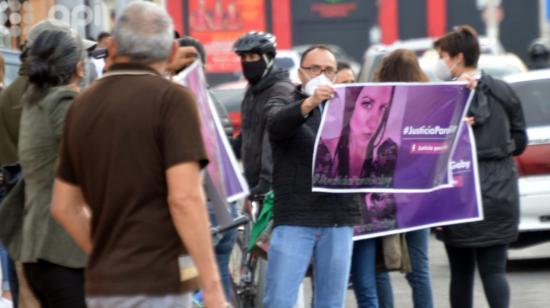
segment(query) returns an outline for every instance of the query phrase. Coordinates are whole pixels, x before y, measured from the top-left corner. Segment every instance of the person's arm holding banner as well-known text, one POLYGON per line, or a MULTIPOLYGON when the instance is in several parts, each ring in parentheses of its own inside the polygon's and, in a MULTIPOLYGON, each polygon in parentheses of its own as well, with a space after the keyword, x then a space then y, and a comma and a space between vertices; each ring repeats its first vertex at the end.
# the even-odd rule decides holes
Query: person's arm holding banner
POLYGON ((167 69, 171 75, 175 75, 178 71, 192 64, 198 57, 198 52, 195 47, 189 46, 179 46, 176 54, 168 64, 167 69))
POLYGON ((506 112, 510 125, 510 131, 514 144, 514 148, 513 155, 516 156, 521 154, 525 149, 528 142, 528 138, 526 130, 526 123, 521 103, 519 98, 511 87, 507 84, 503 82, 497 82, 489 76, 485 76, 481 83, 480 88, 486 95, 491 96, 497 100, 506 112))
POLYGON ((331 98, 334 93, 334 88, 324 85, 316 88, 313 95, 302 100, 300 100, 289 103, 282 99, 275 99, 270 103, 266 105, 266 111, 268 130, 271 138, 275 140, 281 140, 293 135, 296 129, 302 125, 308 117, 309 113, 319 106, 323 102, 331 98))
POLYGON ((508 89, 511 91, 511 95, 513 104, 511 107, 512 112, 508 113, 510 120, 510 126, 512 138, 515 144, 515 149, 513 153, 514 156, 517 156, 523 153, 527 146, 529 139, 527 133, 527 127, 521 103, 518 97, 508 85, 508 89))
POLYGON ((255 197, 260 195, 264 195, 270 190, 272 181, 273 163, 271 146, 269 140, 268 130, 265 128, 262 140, 261 168, 259 175, 259 179, 258 184, 250 188, 250 197, 254 198, 255 197))
MULTIPOLYGON (((250 196, 253 197, 257 195, 265 195, 270 190, 272 185, 273 163, 272 150, 267 127, 264 127, 262 141, 261 162, 261 166, 258 184, 250 188, 250 196)), ((289 82, 278 82, 272 88, 271 96, 267 101, 266 105, 270 105, 272 101, 283 100, 287 98, 291 94, 295 87, 289 82)), ((268 123, 268 116, 266 110, 264 110, 264 123, 268 123)))
POLYGON ((313 110, 325 101, 331 98, 335 91, 331 86, 327 85, 319 85, 315 90, 313 95, 304 100, 301 106, 302 115, 305 117, 313 110))

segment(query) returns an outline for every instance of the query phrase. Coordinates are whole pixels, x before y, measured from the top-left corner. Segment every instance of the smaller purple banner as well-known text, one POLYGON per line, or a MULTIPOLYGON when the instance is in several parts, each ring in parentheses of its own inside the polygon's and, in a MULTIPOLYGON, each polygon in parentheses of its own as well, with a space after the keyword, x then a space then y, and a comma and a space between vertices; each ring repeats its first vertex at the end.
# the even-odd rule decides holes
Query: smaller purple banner
POLYGON ((461 130, 455 151, 449 166, 453 179, 453 187, 426 193, 372 193, 362 194, 361 205, 362 224, 354 228, 354 239, 358 240, 405 232, 417 229, 482 220, 483 216, 481 198, 478 180, 475 147, 472 131, 466 124, 461 130))

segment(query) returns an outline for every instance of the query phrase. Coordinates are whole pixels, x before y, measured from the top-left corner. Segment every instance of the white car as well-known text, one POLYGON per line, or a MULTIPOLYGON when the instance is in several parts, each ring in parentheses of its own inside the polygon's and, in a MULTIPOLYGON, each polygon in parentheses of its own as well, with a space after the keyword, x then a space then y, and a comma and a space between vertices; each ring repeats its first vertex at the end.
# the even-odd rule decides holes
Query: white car
POLYGON ((299 54, 295 51, 291 50, 278 50, 276 56, 274 60, 274 65, 281 68, 285 69, 289 71, 289 76, 291 81, 296 84, 299 84, 300 82, 298 74, 298 70, 300 63, 300 58, 299 54))
MULTIPOLYGON (((433 49, 433 44, 436 38, 428 37, 420 38, 404 40, 399 40, 389 45, 379 44, 372 45, 364 52, 362 69, 359 75, 359 80, 362 82, 370 82, 374 80, 375 73, 383 57, 387 54, 397 49, 407 49, 412 51, 421 59, 423 55, 427 53, 429 55, 433 49)), ((505 53, 504 49, 500 43, 501 42, 495 42, 485 37, 479 37, 480 50, 483 57, 489 55, 501 55, 505 53)), ((427 63, 422 67, 428 75, 434 69, 430 67, 435 64, 437 58, 431 56, 427 63)), ((512 60, 514 73, 518 72, 525 71, 525 65, 523 65, 523 70, 517 71, 517 60, 512 60)), ((429 76, 432 81, 434 76, 429 76)), ((505 74, 499 74, 499 76, 503 76, 505 74)))
MULTIPOLYGON (((485 54, 481 53, 478 63, 478 68, 484 72, 494 77, 501 78, 505 76, 510 75, 527 72, 527 68, 521 59, 514 54, 510 53, 492 54, 485 54)), ((435 76, 435 67, 439 57, 437 50, 431 49, 424 52, 424 53, 419 59, 419 64, 430 80, 438 80, 435 76)))
POLYGON ((528 127, 529 144, 525 152, 520 156, 516 160, 520 177, 519 185, 520 191, 520 239, 511 247, 523 247, 545 241, 550 241, 550 69, 507 76, 504 78, 516 92, 521 100, 528 127))

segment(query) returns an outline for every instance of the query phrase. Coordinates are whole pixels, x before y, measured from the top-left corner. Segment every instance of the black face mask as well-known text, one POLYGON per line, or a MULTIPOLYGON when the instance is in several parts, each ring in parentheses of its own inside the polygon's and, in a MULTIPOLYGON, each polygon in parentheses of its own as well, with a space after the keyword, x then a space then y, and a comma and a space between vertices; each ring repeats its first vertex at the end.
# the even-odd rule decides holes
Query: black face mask
POLYGON ((258 82, 262 77, 267 67, 267 65, 263 58, 258 60, 259 61, 252 62, 248 62, 242 61, 241 63, 244 76, 249 82, 249 83, 254 84, 258 82))

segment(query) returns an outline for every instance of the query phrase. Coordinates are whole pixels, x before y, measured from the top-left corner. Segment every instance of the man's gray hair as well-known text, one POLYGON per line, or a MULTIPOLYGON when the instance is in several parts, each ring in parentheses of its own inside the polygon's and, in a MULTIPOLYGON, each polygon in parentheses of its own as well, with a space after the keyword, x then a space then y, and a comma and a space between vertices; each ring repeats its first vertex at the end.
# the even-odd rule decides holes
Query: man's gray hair
POLYGON ((174 41, 174 33, 172 21, 165 10, 152 3, 140 1, 136 1, 127 6, 117 20, 113 33, 113 36, 117 46, 117 56, 127 56, 136 61, 149 63, 162 61, 166 61, 171 54, 174 41))

